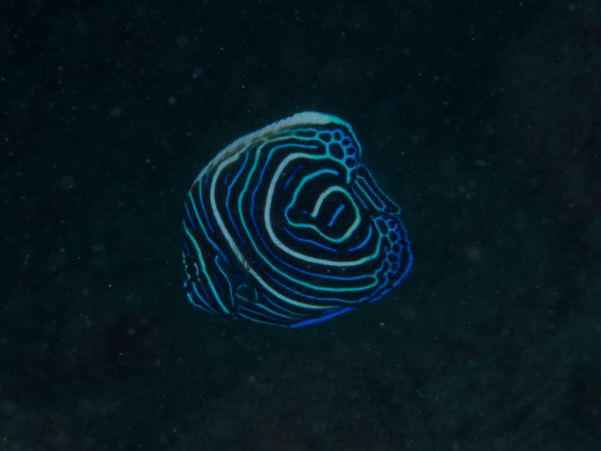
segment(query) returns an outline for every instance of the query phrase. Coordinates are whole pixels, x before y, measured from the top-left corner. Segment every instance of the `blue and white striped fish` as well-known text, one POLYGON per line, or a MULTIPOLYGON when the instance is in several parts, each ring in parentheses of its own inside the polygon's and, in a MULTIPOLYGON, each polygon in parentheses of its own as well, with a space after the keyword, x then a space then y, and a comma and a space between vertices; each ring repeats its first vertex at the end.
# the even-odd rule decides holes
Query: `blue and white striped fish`
POLYGON ((368 170, 359 163, 361 147, 350 125, 334 116, 313 112, 302 112, 240 138, 221 151, 200 173, 191 187, 185 203, 183 260, 187 279, 184 285, 187 297, 192 304, 207 312, 287 327, 296 327, 316 323, 356 309, 358 305, 376 301, 386 294, 406 276, 412 264, 412 256, 404 227, 398 216, 400 210, 376 185, 368 170))

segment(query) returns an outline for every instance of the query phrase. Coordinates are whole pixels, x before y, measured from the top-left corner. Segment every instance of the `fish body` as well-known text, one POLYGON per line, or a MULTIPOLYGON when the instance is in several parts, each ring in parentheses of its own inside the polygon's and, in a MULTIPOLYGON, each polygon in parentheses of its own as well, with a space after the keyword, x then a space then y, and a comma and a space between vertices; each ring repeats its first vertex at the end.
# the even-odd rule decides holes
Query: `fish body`
POLYGON ((186 274, 185 291, 189 302, 206 312, 278 326, 296 327, 317 323, 356 309, 360 305, 376 301, 386 294, 406 276, 412 264, 412 254, 406 232, 399 217, 400 209, 378 187, 367 169, 360 163, 361 147, 350 125, 337 117, 315 112, 302 112, 238 139, 221 151, 200 173, 192 185, 185 202, 183 260, 186 274))

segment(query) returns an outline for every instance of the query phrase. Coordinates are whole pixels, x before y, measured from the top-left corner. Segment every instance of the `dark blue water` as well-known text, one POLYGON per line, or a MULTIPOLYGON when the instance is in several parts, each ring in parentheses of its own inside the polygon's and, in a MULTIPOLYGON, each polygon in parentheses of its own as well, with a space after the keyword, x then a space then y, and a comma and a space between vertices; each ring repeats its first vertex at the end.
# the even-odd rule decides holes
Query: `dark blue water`
POLYGON ((0 450, 350 450, 596 450, 601 439, 601 187, 601 8, 595 0, 570 3, 554 1, 263 2, 208 1, 190 2, 67 2, 23 1, 0 5, 0 101, 2 105, 0 167, 0 450), (182 287, 181 245, 185 195, 194 178, 220 149, 244 134, 303 110, 331 113, 351 123, 364 149, 364 160, 382 190, 400 205, 415 259, 411 272, 400 285, 376 304, 309 327, 287 330, 205 314, 187 304, 182 287))

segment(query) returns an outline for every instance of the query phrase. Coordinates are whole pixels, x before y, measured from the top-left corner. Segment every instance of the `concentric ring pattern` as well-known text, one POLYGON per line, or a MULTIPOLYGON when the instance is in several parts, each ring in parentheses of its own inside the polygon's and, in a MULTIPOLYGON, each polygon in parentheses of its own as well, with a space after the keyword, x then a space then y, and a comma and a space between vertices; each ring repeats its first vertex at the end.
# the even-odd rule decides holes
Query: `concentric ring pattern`
POLYGON ((185 290, 190 303, 210 313, 248 319, 266 324, 294 327, 315 323, 355 309, 358 305, 376 301, 387 293, 405 277, 412 265, 412 256, 404 227, 398 216, 400 210, 377 186, 367 169, 359 163, 361 148, 350 126, 334 116, 311 112, 303 112, 242 137, 223 150, 201 172, 190 189, 185 203, 183 256, 186 275, 185 290))

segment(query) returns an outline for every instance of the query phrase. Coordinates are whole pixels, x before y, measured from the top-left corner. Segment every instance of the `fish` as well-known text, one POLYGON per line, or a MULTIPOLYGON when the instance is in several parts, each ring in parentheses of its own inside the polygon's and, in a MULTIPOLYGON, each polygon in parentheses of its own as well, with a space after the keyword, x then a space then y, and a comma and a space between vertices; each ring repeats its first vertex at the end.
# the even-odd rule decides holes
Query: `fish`
POLYGON ((366 167, 360 163, 362 149, 351 125, 336 116, 310 111, 298 113, 239 138, 219 152, 197 176, 185 198, 183 262, 186 277, 184 291, 189 302, 205 312, 276 326, 292 328, 319 323, 374 302, 386 295, 406 277, 413 263, 413 257, 406 231, 400 218, 400 209, 378 186, 366 167))

